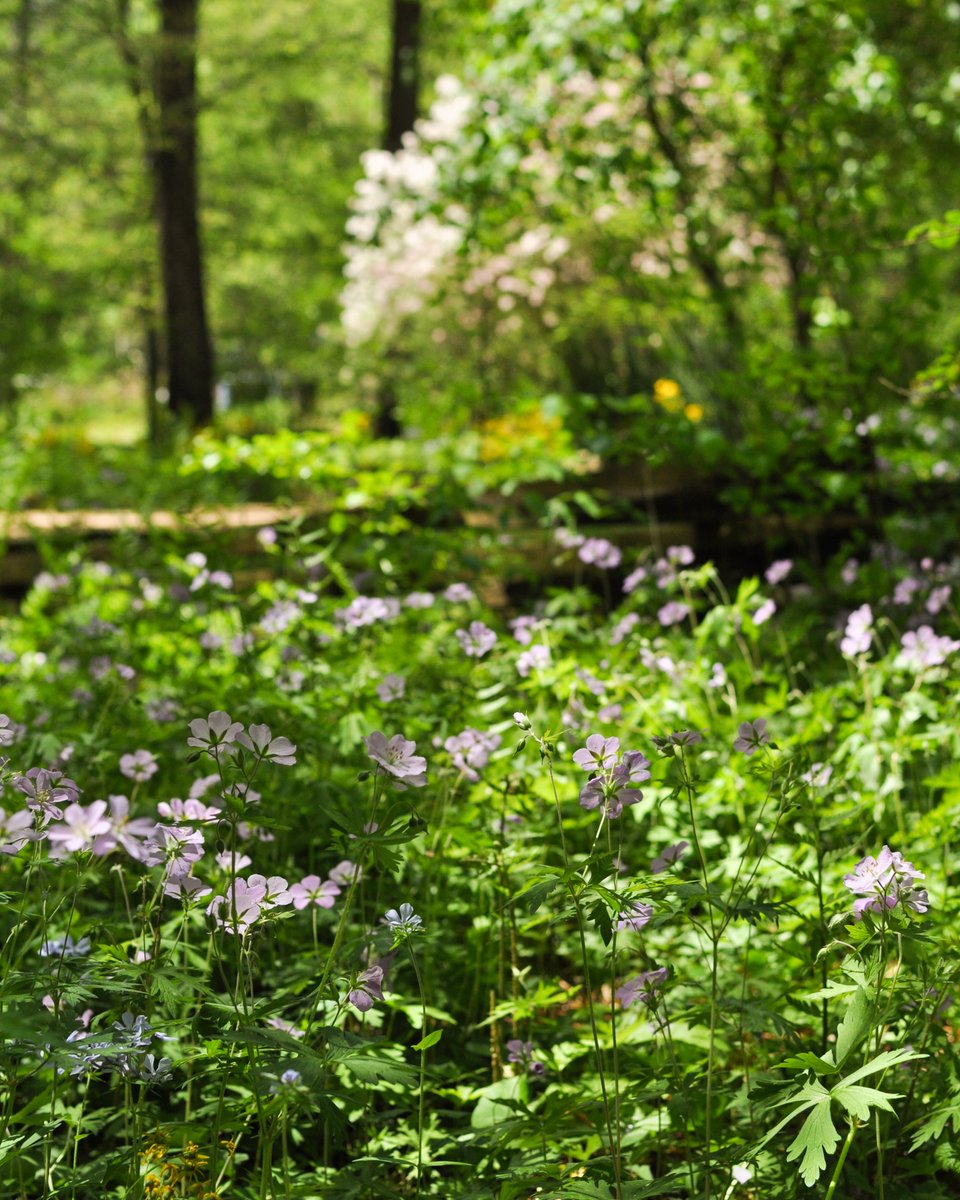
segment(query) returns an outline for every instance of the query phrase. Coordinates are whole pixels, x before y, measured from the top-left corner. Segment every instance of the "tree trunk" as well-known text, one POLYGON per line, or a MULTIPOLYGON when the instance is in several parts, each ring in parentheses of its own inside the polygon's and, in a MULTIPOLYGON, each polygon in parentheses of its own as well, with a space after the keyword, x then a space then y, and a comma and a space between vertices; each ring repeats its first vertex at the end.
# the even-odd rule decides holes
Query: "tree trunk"
POLYGON ((161 276, 164 296, 166 355, 170 407, 175 414, 185 416, 194 426, 210 422, 213 412, 213 357, 207 322, 198 213, 196 47, 199 0, 160 0, 161 29, 154 84, 157 113, 157 139, 151 156, 159 222, 161 276))
POLYGON ((421 0, 392 0, 391 61, 386 98, 384 149, 394 152, 401 148, 403 135, 412 129, 419 114, 419 57, 421 10, 421 0))
MULTIPOLYGON (((421 0, 392 0, 391 54, 389 78, 385 95, 384 149, 396 153, 402 146, 403 135, 412 130, 419 113, 419 64, 421 0)), ((397 396, 390 362, 399 356, 395 349, 386 354, 383 359, 384 371, 379 381, 372 430, 374 438, 396 438, 403 432, 397 414, 397 396)))

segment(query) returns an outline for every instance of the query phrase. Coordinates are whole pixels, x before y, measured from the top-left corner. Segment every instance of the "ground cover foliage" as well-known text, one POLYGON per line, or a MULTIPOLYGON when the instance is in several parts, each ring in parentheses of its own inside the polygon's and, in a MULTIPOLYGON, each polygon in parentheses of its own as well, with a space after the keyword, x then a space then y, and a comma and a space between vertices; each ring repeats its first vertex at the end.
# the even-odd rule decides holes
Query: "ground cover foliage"
POLYGON ((958 1091, 953 1022, 957 961, 951 837, 959 803, 955 708, 956 565, 877 548, 815 572, 782 558, 734 586, 682 546, 633 558, 589 530, 554 524, 555 553, 571 571, 567 587, 529 591, 521 607, 490 610, 471 536, 345 510, 333 528, 265 530, 260 549, 271 570, 250 581, 222 549, 158 540, 117 566, 63 557, 0 624, 3 914, 2 1194, 12 1196, 461 1196, 680 1197, 956 1195, 958 1091))

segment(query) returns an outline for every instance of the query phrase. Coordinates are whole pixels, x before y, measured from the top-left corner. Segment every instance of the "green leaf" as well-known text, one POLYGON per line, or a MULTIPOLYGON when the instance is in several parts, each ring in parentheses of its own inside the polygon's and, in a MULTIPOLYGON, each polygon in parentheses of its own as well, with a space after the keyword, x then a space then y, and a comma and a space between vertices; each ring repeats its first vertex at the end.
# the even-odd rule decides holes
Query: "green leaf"
POLYGON ((838 1029, 835 1055, 838 1065, 842 1063, 869 1030, 872 1005, 870 999, 865 989, 858 987, 851 997, 843 1018, 838 1029))
POLYGON ((821 1074, 833 1075, 839 1073, 840 1068, 829 1059, 819 1057, 811 1052, 803 1052, 784 1061, 780 1066, 801 1069, 809 1069, 821 1074))
POLYGON ((440 1028, 433 1031, 411 1048, 417 1051, 424 1051, 437 1043, 441 1038, 443 1032, 440 1028))
POLYGON ((842 1082, 831 1089, 831 1095, 846 1111, 862 1121, 868 1119, 870 1107, 874 1107, 890 1112, 894 1111, 888 1100, 898 1098, 900 1094, 882 1092, 876 1089, 842 1082))
POLYGON ((907 1049, 884 1051, 862 1067, 845 1077, 842 1084, 850 1084, 869 1075, 885 1070, 890 1067, 909 1061, 926 1057, 926 1055, 907 1049))
POLYGON ((806 1184, 812 1186, 826 1167, 826 1155, 833 1153, 840 1141, 840 1136, 833 1122, 830 1109, 831 1103, 829 1092, 812 1107, 796 1137, 788 1149, 786 1157, 788 1162, 800 1159, 800 1174, 806 1184))

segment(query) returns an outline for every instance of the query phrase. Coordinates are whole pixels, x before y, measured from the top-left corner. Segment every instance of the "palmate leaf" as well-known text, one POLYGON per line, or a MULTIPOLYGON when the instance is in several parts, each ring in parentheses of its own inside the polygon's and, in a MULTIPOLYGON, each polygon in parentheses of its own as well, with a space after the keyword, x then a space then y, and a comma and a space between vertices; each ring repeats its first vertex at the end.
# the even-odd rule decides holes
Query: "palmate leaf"
POLYGON ((949 1121, 954 1133, 960 1132, 960 1094, 953 1096, 947 1101, 933 1109, 927 1118, 917 1129, 913 1136, 911 1147, 911 1153, 928 1142, 940 1137, 949 1121))
POLYGON ((846 1111, 861 1121, 868 1119, 870 1107, 878 1108, 890 1112, 894 1111, 889 1100, 899 1098, 900 1094, 883 1092, 873 1088, 853 1084, 841 1083, 831 1090, 831 1095, 846 1111))

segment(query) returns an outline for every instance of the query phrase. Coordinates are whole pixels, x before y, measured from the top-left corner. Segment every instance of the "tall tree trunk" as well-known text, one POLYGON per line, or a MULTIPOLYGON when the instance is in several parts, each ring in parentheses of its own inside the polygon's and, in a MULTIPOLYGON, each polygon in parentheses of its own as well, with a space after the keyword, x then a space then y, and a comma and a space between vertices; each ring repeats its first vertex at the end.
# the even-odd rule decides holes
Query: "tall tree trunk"
POLYGON ((152 159, 159 223, 160 254, 166 329, 166 358, 170 407, 174 413, 186 416, 194 426, 210 422, 213 412, 213 355, 207 323, 198 210, 196 48, 199 0, 160 0, 161 31, 154 80, 158 133, 152 159))
POLYGON ((392 152, 401 148, 403 134, 411 130, 419 114, 419 57, 421 14, 421 0, 392 0, 391 56, 390 71, 385 100, 385 123, 384 148, 392 152))
MULTIPOLYGON (((412 130, 419 113, 419 61, 421 10, 421 0, 392 0, 391 52, 390 71, 385 97, 384 149, 395 152, 401 148, 403 135, 412 130)), ((378 438, 396 438, 402 431, 396 412, 396 392, 389 365, 378 385, 377 405, 373 425, 373 435, 378 438)), ((392 352, 385 357, 385 364, 397 354, 392 352)))

